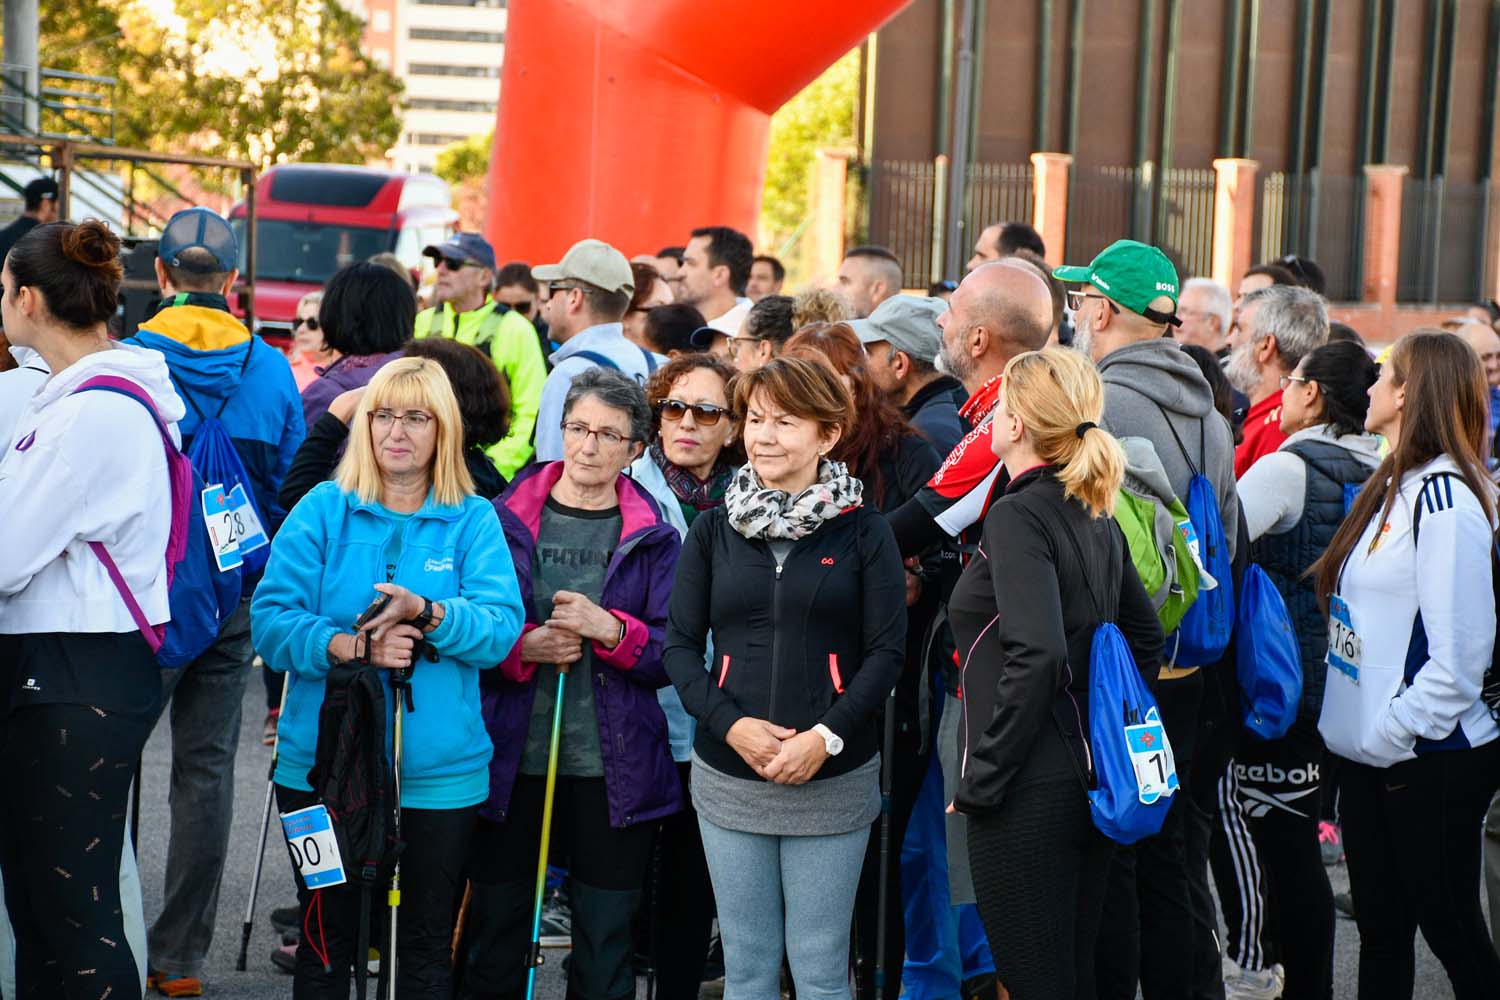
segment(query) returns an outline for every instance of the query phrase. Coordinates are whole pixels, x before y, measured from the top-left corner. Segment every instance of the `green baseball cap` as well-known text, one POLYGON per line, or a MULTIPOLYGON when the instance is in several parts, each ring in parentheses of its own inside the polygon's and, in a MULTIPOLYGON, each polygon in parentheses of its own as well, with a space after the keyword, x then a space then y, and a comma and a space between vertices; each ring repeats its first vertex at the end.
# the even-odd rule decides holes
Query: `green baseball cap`
POLYGON ((1124 307, 1155 322, 1179 326, 1175 311, 1179 294, 1179 282, 1176 268, 1160 249, 1134 240, 1121 239, 1100 252, 1089 265, 1081 266, 1060 266, 1053 271, 1054 277, 1065 282, 1091 284, 1124 307), (1173 302, 1173 312, 1165 313, 1149 308, 1150 302, 1165 295, 1173 302))

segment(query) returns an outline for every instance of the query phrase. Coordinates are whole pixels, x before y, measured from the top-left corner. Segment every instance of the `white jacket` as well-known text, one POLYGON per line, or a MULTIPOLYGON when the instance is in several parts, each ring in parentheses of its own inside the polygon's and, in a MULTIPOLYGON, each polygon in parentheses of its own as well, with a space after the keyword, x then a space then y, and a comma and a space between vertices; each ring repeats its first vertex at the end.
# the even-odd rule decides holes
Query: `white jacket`
POLYGON ((148 390, 164 420, 173 426, 185 413, 160 352, 118 344, 111 349, 90 354, 49 379, 24 407, 0 467, 0 633, 74 632, 81 633, 133 632, 137 626, 88 542, 103 541, 149 620, 154 624, 169 620, 165 554, 170 527, 169 480, 161 437, 149 413, 139 402, 113 392, 95 391, 69 395, 86 378, 116 374, 148 390))
POLYGON ((1493 530, 1477 497, 1465 485, 1450 457, 1442 456, 1406 474, 1388 520, 1382 525, 1377 511, 1345 562, 1338 592, 1348 604, 1352 626, 1362 645, 1358 684, 1343 671, 1329 667, 1319 729, 1329 749, 1341 756, 1382 768, 1425 752, 1479 746, 1500 737, 1500 730, 1480 699, 1482 677, 1491 660, 1496 630, 1491 561, 1493 530), (1432 503, 1423 510, 1419 543, 1412 541, 1414 513, 1424 476, 1441 470, 1456 474, 1427 490, 1432 503), (1369 546, 1379 533, 1380 540, 1372 553, 1369 546))

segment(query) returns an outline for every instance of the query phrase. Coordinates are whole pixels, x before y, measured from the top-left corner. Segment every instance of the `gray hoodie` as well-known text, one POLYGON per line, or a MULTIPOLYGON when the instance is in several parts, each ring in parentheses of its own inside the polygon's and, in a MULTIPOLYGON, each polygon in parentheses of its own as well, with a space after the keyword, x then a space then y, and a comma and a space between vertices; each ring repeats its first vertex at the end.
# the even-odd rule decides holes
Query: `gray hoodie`
POLYGON ((1151 442, 1160 460, 1174 493, 1186 503, 1194 466, 1210 480, 1217 496, 1230 557, 1235 553, 1239 512, 1233 465, 1234 454, 1233 437, 1228 422, 1213 408, 1212 391, 1195 362, 1172 339, 1156 338, 1119 347, 1098 363, 1105 393, 1103 426, 1117 437, 1143 437, 1151 442))

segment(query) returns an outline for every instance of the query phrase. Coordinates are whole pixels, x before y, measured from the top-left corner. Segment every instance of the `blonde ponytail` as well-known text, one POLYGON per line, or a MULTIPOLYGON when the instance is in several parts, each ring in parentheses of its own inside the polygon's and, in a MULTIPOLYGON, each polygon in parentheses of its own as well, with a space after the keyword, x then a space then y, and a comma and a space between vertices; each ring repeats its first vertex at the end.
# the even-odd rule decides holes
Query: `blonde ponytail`
POLYGON ((1115 438, 1096 424, 1102 418, 1103 386, 1095 368, 1079 353, 1069 349, 1049 348, 1019 355, 1011 360, 1004 373, 1004 392, 1007 409, 1021 418, 1039 458, 1048 464, 1060 466, 1058 476, 1067 496, 1079 499, 1093 517, 1112 516, 1124 473, 1124 454, 1115 438))

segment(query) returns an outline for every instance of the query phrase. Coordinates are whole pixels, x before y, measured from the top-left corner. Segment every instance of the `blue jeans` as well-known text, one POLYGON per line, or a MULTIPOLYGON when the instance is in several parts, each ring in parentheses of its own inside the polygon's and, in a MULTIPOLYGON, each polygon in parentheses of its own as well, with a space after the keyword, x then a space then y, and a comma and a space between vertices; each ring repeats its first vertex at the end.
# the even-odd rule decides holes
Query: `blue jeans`
POLYGON ((699 822, 715 895, 725 964, 724 1000, 764 1000, 780 996, 780 971, 783 952, 788 957, 799 1000, 849 1000, 848 971, 851 919, 869 831, 868 825, 849 833, 825 836, 776 836, 738 832, 717 826, 700 815, 699 822))
POLYGON ((906 932, 906 959, 902 978, 903 996, 910 1000, 947 1000, 960 996, 963 982, 996 970, 975 904, 952 905, 947 860, 943 776, 937 752, 930 759, 928 773, 915 804, 901 851, 901 879, 906 932))

